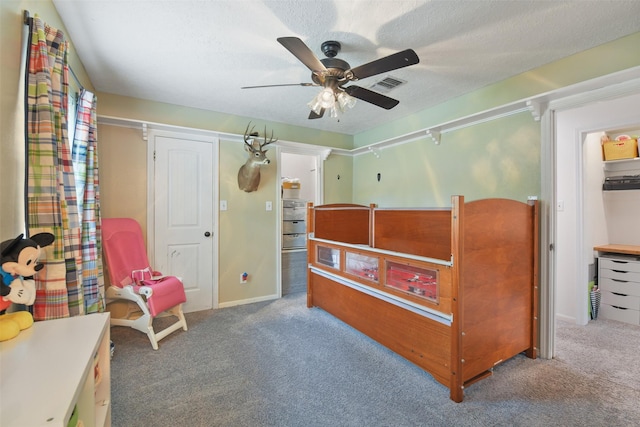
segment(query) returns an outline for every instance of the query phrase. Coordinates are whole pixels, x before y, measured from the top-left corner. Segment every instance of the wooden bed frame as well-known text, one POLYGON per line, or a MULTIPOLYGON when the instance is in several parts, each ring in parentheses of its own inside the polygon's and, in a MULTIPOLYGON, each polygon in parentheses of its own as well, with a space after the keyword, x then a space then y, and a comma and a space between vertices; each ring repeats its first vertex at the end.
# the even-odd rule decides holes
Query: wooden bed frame
POLYGON ((436 380, 450 389, 450 398, 457 403, 462 401, 465 387, 491 374, 494 366, 522 352, 531 358, 536 358, 538 294, 538 201, 522 202, 504 199, 486 199, 464 203, 464 196, 453 196, 450 208, 420 209, 392 209, 350 204, 308 205, 307 219, 308 241, 308 306, 321 308, 429 372, 436 380))

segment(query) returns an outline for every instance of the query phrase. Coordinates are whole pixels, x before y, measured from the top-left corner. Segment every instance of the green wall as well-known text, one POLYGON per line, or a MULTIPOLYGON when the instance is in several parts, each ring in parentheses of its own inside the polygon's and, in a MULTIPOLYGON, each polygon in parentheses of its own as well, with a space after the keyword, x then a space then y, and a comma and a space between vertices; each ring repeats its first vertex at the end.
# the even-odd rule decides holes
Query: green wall
POLYGON ((261 168, 260 186, 256 192, 247 193, 238 189, 237 178, 238 169, 246 162, 246 153, 241 142, 220 141, 220 169, 219 173, 220 185, 220 200, 227 200, 228 210, 219 212, 219 301, 223 303, 273 296, 276 292, 276 265, 280 242, 279 237, 276 232, 277 210, 265 211, 265 201, 274 202, 279 195, 279 180, 276 173, 277 163, 273 153, 268 154, 272 164, 261 168), (239 275, 246 271, 249 276, 246 284, 239 284, 239 275))
POLYGON ((338 203, 352 200, 353 196, 353 157, 349 156, 332 154, 324 163, 324 203, 328 204, 333 203, 338 203))
POLYGON ((428 137, 401 145, 376 151, 378 158, 372 153, 357 155, 354 160, 354 183, 353 202, 366 205, 375 203, 382 207, 438 207, 450 205, 451 195, 464 195, 466 201, 493 197, 508 198, 525 201, 528 196, 540 196, 540 126, 527 111, 508 117, 441 135, 441 144, 437 145, 428 137), (379 172, 382 179, 376 180, 379 172))

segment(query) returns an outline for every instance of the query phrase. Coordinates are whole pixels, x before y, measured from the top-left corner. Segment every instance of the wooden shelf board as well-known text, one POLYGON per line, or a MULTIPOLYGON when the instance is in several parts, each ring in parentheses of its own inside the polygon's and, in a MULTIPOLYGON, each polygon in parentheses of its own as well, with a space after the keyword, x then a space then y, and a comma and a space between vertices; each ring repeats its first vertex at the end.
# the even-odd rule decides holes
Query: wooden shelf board
POLYGON ((607 245, 594 246, 594 250, 602 252, 616 253, 623 254, 640 255, 640 246, 636 245, 607 244, 607 245))

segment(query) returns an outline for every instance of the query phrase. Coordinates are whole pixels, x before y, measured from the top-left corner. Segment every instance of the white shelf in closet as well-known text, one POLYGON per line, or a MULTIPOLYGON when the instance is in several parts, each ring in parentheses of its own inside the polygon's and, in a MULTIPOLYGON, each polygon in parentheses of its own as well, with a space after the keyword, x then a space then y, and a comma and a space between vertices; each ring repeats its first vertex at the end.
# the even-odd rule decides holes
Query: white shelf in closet
POLYGON ((640 171, 640 157, 634 157, 636 158, 613 160, 603 161, 604 167, 605 172, 615 172, 631 170, 632 171, 640 171))

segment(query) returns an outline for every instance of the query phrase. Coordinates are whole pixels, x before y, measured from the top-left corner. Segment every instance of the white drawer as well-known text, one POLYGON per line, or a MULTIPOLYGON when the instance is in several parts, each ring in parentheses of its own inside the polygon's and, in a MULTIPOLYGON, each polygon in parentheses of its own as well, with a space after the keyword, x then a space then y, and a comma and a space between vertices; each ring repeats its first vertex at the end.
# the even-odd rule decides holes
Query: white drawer
POLYGON ((615 258, 599 257, 599 269, 604 269, 631 272, 635 272, 640 274, 640 261, 629 260, 621 258, 615 258))
POLYGON ((291 234, 306 233, 306 221, 283 221, 283 228, 282 230, 283 234, 291 234))
POLYGON ((283 220, 306 220, 306 207, 283 207, 283 220))
POLYGON ((628 323, 639 325, 640 323, 640 310, 627 309, 619 308, 605 304, 601 304, 599 313, 599 317, 606 319, 615 320, 623 322, 628 323))
POLYGON ((635 282, 631 282, 608 278, 601 277, 598 284, 601 291, 608 291, 628 295, 640 296, 640 283, 635 282))
POLYGON ((306 234, 284 234, 282 238, 282 244, 283 248, 300 248, 306 246, 306 234))
POLYGON ((622 308, 634 309, 635 310, 640 310, 640 298, 639 296, 619 294, 601 290, 601 303, 622 308))
POLYGON ((600 278, 607 278, 614 279, 620 281, 640 283, 640 272, 636 272, 619 270, 606 269, 601 267, 599 270, 600 278))

